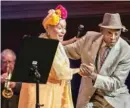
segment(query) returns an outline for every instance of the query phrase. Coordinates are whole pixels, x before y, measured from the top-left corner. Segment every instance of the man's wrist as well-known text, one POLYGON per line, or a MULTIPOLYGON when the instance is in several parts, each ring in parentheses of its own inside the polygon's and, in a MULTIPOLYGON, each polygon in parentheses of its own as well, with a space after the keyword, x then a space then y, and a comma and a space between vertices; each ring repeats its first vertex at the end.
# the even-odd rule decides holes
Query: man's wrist
POLYGON ((92 73, 89 77, 94 81, 96 80, 97 76, 97 74, 96 73, 92 73))

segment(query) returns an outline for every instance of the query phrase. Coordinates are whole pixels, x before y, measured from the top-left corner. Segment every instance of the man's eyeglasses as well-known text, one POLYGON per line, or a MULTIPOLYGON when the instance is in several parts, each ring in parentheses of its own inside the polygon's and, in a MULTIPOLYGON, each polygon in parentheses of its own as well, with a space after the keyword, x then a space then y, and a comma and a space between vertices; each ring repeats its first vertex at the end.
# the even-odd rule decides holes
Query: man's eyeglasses
POLYGON ((14 61, 2 61, 2 64, 14 64, 16 62, 14 61))

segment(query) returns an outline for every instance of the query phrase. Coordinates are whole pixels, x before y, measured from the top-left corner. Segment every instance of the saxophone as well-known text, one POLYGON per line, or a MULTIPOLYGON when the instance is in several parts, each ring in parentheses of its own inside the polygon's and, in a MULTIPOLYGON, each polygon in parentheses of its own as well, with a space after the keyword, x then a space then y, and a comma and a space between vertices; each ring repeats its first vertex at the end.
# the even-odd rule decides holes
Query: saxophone
POLYGON ((10 83, 10 81, 12 74, 11 70, 8 66, 7 69, 8 76, 6 80, 4 85, 4 89, 2 91, 2 96, 8 99, 12 97, 14 93, 13 92, 12 88, 9 87, 10 83))

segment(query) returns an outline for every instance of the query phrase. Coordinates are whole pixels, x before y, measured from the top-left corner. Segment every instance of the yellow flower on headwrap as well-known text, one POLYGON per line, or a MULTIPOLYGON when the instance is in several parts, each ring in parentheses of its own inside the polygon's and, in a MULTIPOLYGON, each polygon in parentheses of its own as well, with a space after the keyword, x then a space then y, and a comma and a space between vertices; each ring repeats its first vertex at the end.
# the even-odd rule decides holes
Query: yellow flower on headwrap
POLYGON ((60 18, 61 16, 61 10, 60 9, 56 9, 55 11, 57 15, 59 15, 60 18))
POLYGON ((67 11, 62 5, 58 5, 55 10, 53 9, 49 10, 48 14, 43 21, 42 24, 46 30, 47 26, 48 25, 57 25, 59 23, 60 19, 66 19, 67 17, 67 11))
POLYGON ((49 13, 45 19, 44 19, 42 23, 45 29, 47 28, 47 25, 57 25, 59 23, 61 15, 61 13, 59 9, 55 11, 55 10, 51 9, 52 10, 49 10, 48 14, 49 13))

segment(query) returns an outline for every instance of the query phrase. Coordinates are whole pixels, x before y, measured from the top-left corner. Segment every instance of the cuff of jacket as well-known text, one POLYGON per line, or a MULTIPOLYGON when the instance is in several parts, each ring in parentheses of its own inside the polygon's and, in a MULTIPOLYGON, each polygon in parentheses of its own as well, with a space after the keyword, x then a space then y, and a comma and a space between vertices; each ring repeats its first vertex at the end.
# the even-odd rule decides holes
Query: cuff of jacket
POLYGON ((103 87, 101 87, 103 84, 102 80, 104 80, 104 77, 103 76, 98 74, 94 84, 93 86, 96 88, 102 89, 101 88, 103 87))

